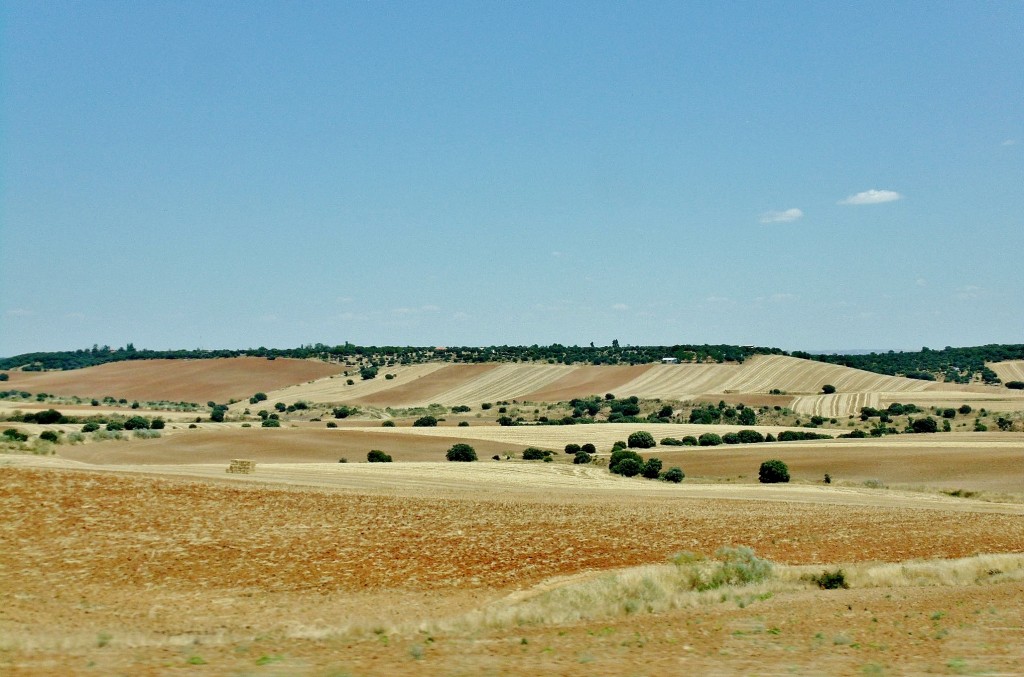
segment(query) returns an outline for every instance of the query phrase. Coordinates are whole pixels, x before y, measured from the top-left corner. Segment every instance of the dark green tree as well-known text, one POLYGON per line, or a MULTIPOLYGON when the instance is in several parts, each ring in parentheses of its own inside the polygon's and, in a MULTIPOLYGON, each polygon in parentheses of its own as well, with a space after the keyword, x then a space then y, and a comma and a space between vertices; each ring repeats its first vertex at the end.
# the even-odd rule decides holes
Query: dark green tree
POLYGON ((774 459, 762 463, 759 470, 759 481, 762 483, 786 483, 790 481, 790 477, 787 465, 782 460, 774 459))
POLYGON ((477 455, 474 449, 470 445, 462 443, 457 443, 450 448, 446 454, 447 460, 453 462, 468 462, 477 461, 477 455))

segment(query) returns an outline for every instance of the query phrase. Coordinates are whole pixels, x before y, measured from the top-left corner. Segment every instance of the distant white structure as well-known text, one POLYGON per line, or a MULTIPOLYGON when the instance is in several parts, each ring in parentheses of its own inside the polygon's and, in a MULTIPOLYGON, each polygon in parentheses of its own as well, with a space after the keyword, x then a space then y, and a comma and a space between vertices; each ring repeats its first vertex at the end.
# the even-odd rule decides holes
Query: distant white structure
POLYGON ((661 361, 662 361, 663 364, 677 364, 679 363, 679 359, 675 357, 663 357, 661 361))

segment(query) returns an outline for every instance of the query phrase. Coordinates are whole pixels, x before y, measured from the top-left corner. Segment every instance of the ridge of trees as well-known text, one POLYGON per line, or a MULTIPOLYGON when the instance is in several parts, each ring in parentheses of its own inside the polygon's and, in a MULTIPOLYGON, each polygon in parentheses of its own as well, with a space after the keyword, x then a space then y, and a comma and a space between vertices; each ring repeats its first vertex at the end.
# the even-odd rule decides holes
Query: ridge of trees
POLYGON ((203 350, 137 350, 131 342, 122 348, 94 345, 90 348, 70 351, 28 353, 0 359, 0 370, 20 369, 25 371, 72 370, 118 361, 160 359, 201 359, 250 356, 273 360, 277 358, 315 359, 359 365, 365 369, 437 361, 457 363, 524 362, 575 365, 637 365, 655 363, 665 358, 674 358, 682 363, 741 363, 755 355, 785 355, 845 366, 881 374, 959 383, 977 380, 996 385, 1001 380, 985 363, 1024 359, 1024 344, 991 344, 973 347, 947 347, 940 350, 900 351, 851 355, 839 354, 811 354, 800 351, 789 353, 778 348, 719 344, 655 346, 621 346, 614 340, 611 346, 568 346, 556 343, 551 345, 462 347, 358 346, 348 342, 334 346, 318 343, 287 349, 265 348, 203 350))

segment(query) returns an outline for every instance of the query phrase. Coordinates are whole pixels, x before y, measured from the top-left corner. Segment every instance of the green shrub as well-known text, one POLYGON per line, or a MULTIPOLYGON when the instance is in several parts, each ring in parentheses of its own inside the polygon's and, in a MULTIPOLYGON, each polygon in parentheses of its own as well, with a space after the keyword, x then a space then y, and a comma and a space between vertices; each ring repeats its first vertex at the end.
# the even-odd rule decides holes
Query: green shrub
POLYGON ((392 462, 392 457, 388 454, 380 450, 375 450, 368 451, 367 457, 367 461, 371 463, 388 463, 392 462))
POLYGON ((84 443, 85 439, 84 435, 80 432, 73 432, 68 434, 67 438, 67 442, 72 445, 77 444, 84 443))
POLYGON ((154 430, 163 430, 165 427, 165 421, 160 418, 154 418, 150 424, 150 428, 154 430))
POLYGON ((592 455, 596 453, 596 448, 594 444, 590 443, 586 443, 581 446, 581 451, 586 453, 592 455))
POLYGON ((277 419, 268 418, 262 422, 261 427, 266 428, 280 428, 280 421, 277 419))
POLYGON ((60 439, 59 433, 55 431, 51 430, 44 430, 39 434, 40 439, 53 443, 59 443, 60 439))
POLYGON ((434 416, 429 415, 425 415, 415 420, 413 424, 414 427, 436 427, 438 422, 434 416))
POLYGON ((762 483, 786 483, 790 481, 790 477, 787 465, 783 461, 776 459, 772 459, 762 463, 759 469, 759 481, 762 483))
POLYGON ((722 444, 722 438, 718 434, 712 433, 703 433, 698 439, 698 444, 701 446, 717 446, 722 444))
POLYGON ((666 446, 683 446, 683 441, 679 439, 670 437, 664 437, 660 442, 661 445, 666 446))
POLYGON ((396 425, 394 421, 390 420, 386 420, 381 423, 381 427, 395 427, 396 425))
POLYGON ((124 430, 124 426, 121 422, 115 421, 111 421, 106 424, 105 430, 114 432, 124 430))
POLYGON ((826 570, 819 576, 812 576, 811 580, 817 584, 821 589, 848 589, 849 585, 845 579, 845 575, 842 569, 838 569, 832 573, 826 570))
POLYGON ((91 421, 84 424, 81 429, 81 433, 90 433, 100 429, 100 424, 91 421))
POLYGON ((723 443, 728 444, 740 444, 740 438, 738 434, 730 432, 722 435, 722 439, 723 443))
POLYGON ((690 435, 688 435, 683 437, 681 441, 683 446, 698 446, 699 443, 697 437, 690 435))
POLYGON ((624 458, 618 462, 615 466, 609 468, 612 473, 630 477, 636 476, 642 472, 644 465, 641 461, 634 458, 624 458))
POLYGON ((529 447, 522 452, 522 456, 523 460, 543 460, 547 457, 551 456, 553 452, 548 450, 544 450, 533 447, 529 447))
POLYGON ((652 457, 645 462, 642 468, 641 474, 648 479, 656 479, 660 476, 662 469, 662 463, 661 459, 652 457))
POLYGON ((338 428, 337 424, 333 421, 329 421, 325 424, 327 428, 338 428))
POLYGON ((759 431, 744 429, 737 433, 740 443, 747 444, 765 442, 765 437, 759 431))
POLYGON ((836 392, 835 386, 830 384, 822 385, 822 392, 825 394, 832 394, 836 392))
POLYGON ((124 421, 124 429, 127 430, 150 429, 150 421, 144 417, 140 416, 133 416, 124 421))
POLYGON ((934 433, 938 431, 938 426, 936 421, 930 417, 926 417, 913 420, 911 426, 913 433, 934 433))
POLYGON ((565 446, 564 450, 566 454, 575 454, 581 451, 582 447, 578 444, 570 443, 565 446))
POLYGON ((744 546, 738 547, 724 547, 716 551, 716 557, 721 563, 720 568, 713 573, 709 581, 708 589, 712 589, 727 585, 746 585, 763 581, 771 575, 772 567, 771 562, 757 557, 752 549, 744 546))
POLYGON ((674 483, 681 483, 685 476, 680 467, 672 467, 661 476, 663 480, 674 483))
POLYGON ((591 455, 583 451, 580 451, 575 454, 573 461, 574 464, 588 464, 592 462, 593 458, 591 455))
POLYGON ((639 448, 643 449, 655 447, 656 443, 652 435, 645 431, 638 431, 629 435, 627 439, 627 446, 630 448, 639 448))
POLYGON ((376 377, 378 373, 378 369, 375 367, 370 366, 360 369, 360 375, 363 380, 368 380, 372 379, 376 377))
POLYGON ((466 405, 459 405, 451 408, 452 413, 463 413, 471 411, 470 407, 466 405))
POLYGON ((447 461, 457 462, 471 462, 477 460, 477 455, 474 449, 470 445, 462 443, 457 443, 450 448, 446 454, 447 461))

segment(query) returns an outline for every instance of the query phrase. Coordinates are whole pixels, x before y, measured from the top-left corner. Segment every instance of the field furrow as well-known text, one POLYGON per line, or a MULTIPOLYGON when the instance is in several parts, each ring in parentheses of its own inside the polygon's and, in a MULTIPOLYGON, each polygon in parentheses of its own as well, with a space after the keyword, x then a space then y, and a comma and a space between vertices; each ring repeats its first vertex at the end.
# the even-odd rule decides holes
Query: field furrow
POLYGON ((705 392, 721 392, 721 384, 727 381, 740 367, 733 365, 707 364, 680 364, 678 365, 656 365, 643 374, 622 386, 618 396, 635 396, 643 398, 686 399, 705 392))
POLYGON ((540 389, 564 376, 576 368, 570 366, 560 365, 505 364, 478 378, 438 395, 433 401, 445 405, 474 404, 520 398, 525 394, 540 389))
POLYGON ((1024 382, 1024 360, 1013 360, 995 363, 992 363, 988 365, 999 377, 1004 384, 1011 381, 1020 381, 1024 382))

